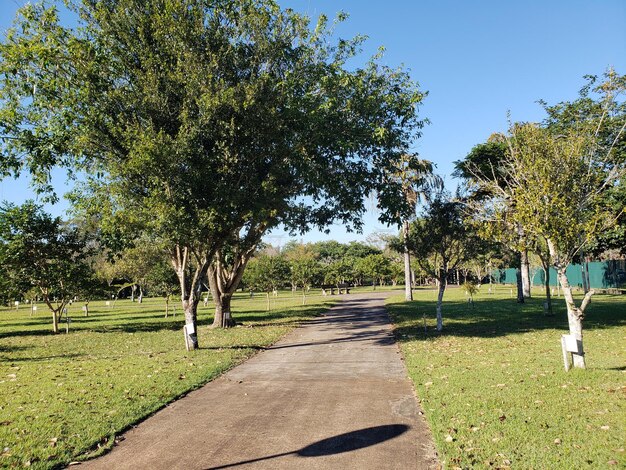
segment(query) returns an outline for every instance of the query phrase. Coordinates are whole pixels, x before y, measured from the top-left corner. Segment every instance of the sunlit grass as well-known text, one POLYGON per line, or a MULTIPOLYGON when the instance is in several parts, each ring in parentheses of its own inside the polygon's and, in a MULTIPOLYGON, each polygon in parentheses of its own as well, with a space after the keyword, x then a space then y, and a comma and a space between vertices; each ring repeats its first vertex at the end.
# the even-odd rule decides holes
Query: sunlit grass
POLYGON ((66 323, 62 323, 62 334, 51 334, 51 317, 42 305, 31 318, 29 307, 23 306, 17 311, 4 308, 0 310, 0 466, 44 468, 59 467, 102 451, 111 446, 115 435, 184 394, 204 384, 241 361, 274 342, 300 321, 325 311, 335 298, 309 295, 305 306, 301 306, 301 297, 282 292, 278 298, 272 298, 272 310, 267 313, 265 296, 238 294, 233 303, 234 318, 243 325, 227 330, 210 329, 212 306, 200 306, 199 350, 185 352, 182 328, 184 322, 179 303, 175 315, 165 319, 162 299, 147 299, 141 304, 123 300, 108 308, 103 302, 91 302, 89 317, 84 317, 79 303, 70 307, 69 335, 64 332, 66 323))
POLYGON ((542 469, 613 468, 626 466, 626 412, 624 408, 626 393, 626 296, 596 295, 586 315, 584 337, 588 370, 564 371, 559 337, 568 332, 563 299, 555 298, 555 317, 544 317, 539 288, 534 294, 538 297, 520 305, 511 299, 510 288, 501 287, 492 295, 488 295, 484 285, 472 308, 467 302, 461 289, 448 289, 444 301, 444 332, 440 335, 435 332, 435 293, 431 290, 418 290, 413 303, 405 303, 401 297, 389 298, 388 307, 397 326, 396 331, 412 379, 445 468, 527 468, 542 469), (424 313, 427 329, 424 333, 424 313))

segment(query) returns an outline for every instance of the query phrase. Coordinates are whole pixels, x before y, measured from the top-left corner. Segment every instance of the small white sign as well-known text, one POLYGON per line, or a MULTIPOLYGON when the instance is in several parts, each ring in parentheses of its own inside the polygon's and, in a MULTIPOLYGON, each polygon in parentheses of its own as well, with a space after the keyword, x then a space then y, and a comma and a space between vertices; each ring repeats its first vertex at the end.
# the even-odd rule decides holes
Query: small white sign
POLYGON ((193 324, 186 324, 185 327, 186 327, 186 331, 188 335, 191 335, 195 333, 195 329, 193 324))
POLYGON ((33 311, 37 311, 37 306, 35 305, 33 305, 32 308, 33 311))
POLYGON ((106 301, 105 304, 106 306, 110 306, 110 301, 106 301))
POLYGON ((580 353, 581 347, 580 349, 580 344, 575 337, 576 336, 570 335, 563 335, 564 342, 565 346, 565 348, 567 352, 580 353))

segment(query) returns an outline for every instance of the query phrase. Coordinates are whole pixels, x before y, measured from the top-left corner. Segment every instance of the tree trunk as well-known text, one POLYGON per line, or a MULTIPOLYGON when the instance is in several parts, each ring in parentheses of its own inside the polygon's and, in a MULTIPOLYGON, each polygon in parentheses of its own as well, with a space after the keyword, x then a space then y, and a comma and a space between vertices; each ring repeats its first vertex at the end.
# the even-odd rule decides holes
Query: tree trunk
POLYGON ((437 325, 436 327, 437 331, 441 332, 443 327, 442 310, 442 306, 443 298, 447 282, 447 273, 444 273, 442 277, 439 280, 439 286, 437 299, 436 312, 436 317, 437 325))
POLYGON ((53 310, 52 312, 53 324, 53 333, 57 334, 58 332, 59 334, 59 319, 57 315, 57 312, 53 310))
POLYGON ((523 298, 531 298, 531 289, 530 268, 530 264, 529 259, 528 252, 529 251, 525 250, 521 252, 521 268, 522 286, 523 298))
POLYGON ((582 332, 583 328, 582 324, 584 309, 588 303, 588 301, 593 293, 592 291, 586 296, 580 309, 575 304, 569 283, 565 272, 566 268, 558 268, 557 273, 558 279, 562 289, 566 303, 569 329, 570 335, 574 336, 578 343, 580 348, 578 353, 572 353, 573 362, 573 366, 579 368, 586 368, 583 345, 583 339, 582 332))
POLYGON ((546 297, 546 303, 547 305, 546 314, 551 315, 553 314, 552 303, 551 299, 550 278, 550 271, 549 266, 544 268, 544 281, 546 297))
POLYGON ((231 306, 232 294, 226 293, 221 295, 218 297, 214 297, 215 305, 215 313, 214 320, 212 326, 214 328, 228 328, 233 327, 235 323, 231 315, 231 306))
POLYGON ((410 255, 407 242, 409 234, 409 221, 407 220, 403 222, 403 239, 404 261, 405 294, 405 301, 412 301, 413 299, 412 291, 411 274, 411 270, 410 255))
POLYGON ((134 283, 131 287, 131 302, 134 302, 136 286, 134 283))
POLYGON ((517 302, 520 303, 524 303, 523 283, 522 278, 523 278, 522 271, 521 269, 516 269, 517 292, 517 302))
POLYGON ((194 293, 190 298, 182 300, 185 319, 185 326, 186 342, 190 350, 194 350, 199 348, 197 333, 197 312, 198 298, 194 293))
MULTIPOLYGON (((306 303, 306 288, 304 285, 302 288, 302 305, 305 305, 306 303)), ((332 290, 331 293, 332 295, 332 290)))
POLYGON ((141 285, 139 285, 139 292, 138 303, 140 303, 141 305, 143 298, 143 290, 141 285))
POLYGON ((266 298, 267 302, 266 311, 270 312, 270 296, 269 292, 266 292, 266 298))

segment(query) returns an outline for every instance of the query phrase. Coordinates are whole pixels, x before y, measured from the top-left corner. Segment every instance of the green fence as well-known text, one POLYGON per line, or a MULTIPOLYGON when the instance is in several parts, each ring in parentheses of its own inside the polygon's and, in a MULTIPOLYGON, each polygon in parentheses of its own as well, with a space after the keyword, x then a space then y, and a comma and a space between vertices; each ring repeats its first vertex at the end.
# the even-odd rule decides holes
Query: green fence
MULTIPOLYGON (((626 288, 626 260, 613 260, 615 261, 593 262, 587 263, 589 274, 590 287, 599 289, 616 288, 626 288)), ((570 285, 582 287, 583 283, 583 272, 582 265, 578 264, 573 264, 568 267, 566 272, 570 285)), ((493 271, 493 275, 496 282, 506 284, 516 284, 516 270, 512 268, 493 271)), ((545 274, 542 268, 537 269, 531 269, 532 284, 536 286, 540 286, 544 285, 545 274)), ((556 286, 558 282, 555 268, 550 268, 550 285, 556 286)))

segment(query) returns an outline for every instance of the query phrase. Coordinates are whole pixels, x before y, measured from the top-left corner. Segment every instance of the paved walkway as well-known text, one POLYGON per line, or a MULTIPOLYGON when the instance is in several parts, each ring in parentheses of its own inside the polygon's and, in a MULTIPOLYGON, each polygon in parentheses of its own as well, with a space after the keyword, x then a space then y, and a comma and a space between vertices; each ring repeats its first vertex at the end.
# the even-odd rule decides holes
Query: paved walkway
POLYGON ((436 459, 427 427, 418 412, 418 406, 383 306, 385 294, 352 294, 322 317, 317 318, 296 329, 275 345, 198 390, 162 410, 127 433, 124 440, 107 455, 80 466, 94 469, 221 469, 230 468, 263 469, 417 469, 437 468, 436 459))

